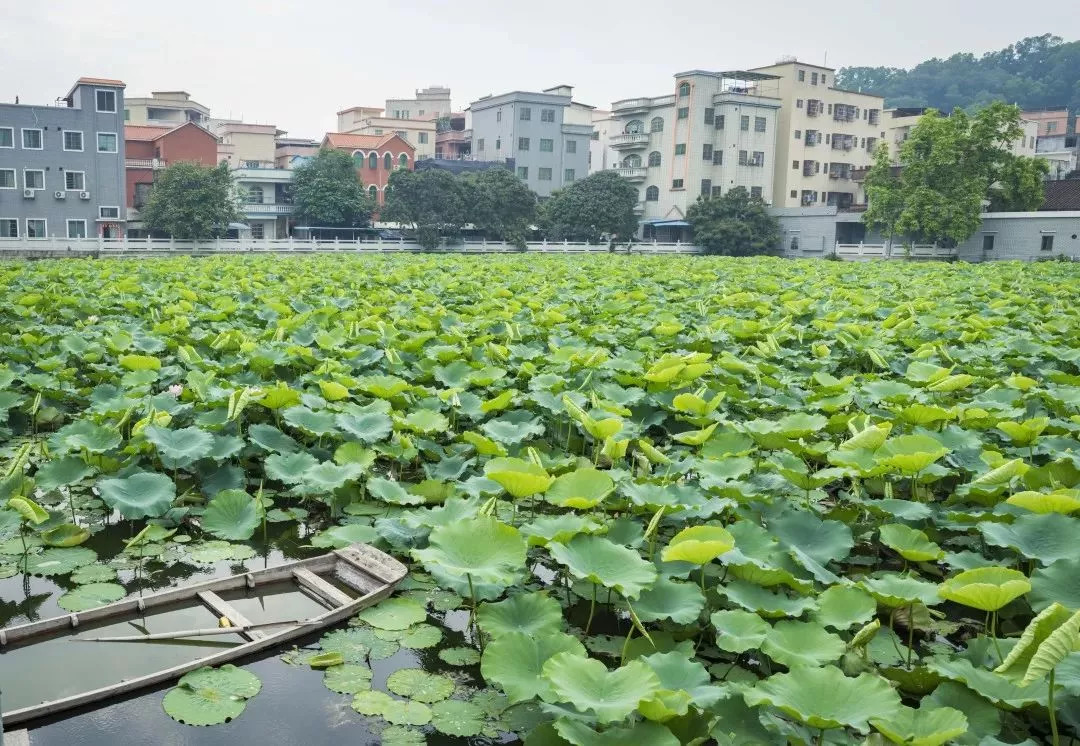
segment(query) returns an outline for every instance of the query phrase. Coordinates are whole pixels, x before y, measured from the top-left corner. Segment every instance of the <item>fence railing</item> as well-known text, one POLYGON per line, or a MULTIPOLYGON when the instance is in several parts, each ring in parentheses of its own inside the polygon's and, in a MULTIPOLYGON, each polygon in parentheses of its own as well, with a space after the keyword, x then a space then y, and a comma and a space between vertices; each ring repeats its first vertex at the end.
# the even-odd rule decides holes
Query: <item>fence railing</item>
POLYGON ((955 248, 940 247, 935 244, 915 244, 906 246, 901 244, 870 244, 866 243, 852 244, 846 244, 836 243, 835 252, 838 258, 854 260, 884 259, 901 260, 912 258, 917 259, 944 259, 956 256, 955 248))

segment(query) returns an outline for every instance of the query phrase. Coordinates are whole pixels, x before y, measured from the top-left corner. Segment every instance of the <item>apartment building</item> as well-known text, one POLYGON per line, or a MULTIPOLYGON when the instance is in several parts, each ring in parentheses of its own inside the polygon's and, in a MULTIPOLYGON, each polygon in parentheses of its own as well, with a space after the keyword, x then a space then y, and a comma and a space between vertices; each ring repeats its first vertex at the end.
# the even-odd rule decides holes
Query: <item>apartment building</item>
POLYGON ((125 100, 124 118, 127 125, 176 126, 190 121, 205 127, 209 124, 210 112, 207 107, 192 100, 190 94, 185 91, 156 91, 147 98, 129 98, 125 100))
POLYGON ((781 102, 777 95, 778 78, 774 75, 744 71, 715 72, 694 69, 674 75, 674 94, 630 99, 613 102, 607 146, 616 153, 615 171, 639 187, 642 236, 667 240, 685 239, 688 233, 687 210, 700 197, 718 196, 739 185, 768 203, 773 193, 773 167, 781 102))
MULTIPOLYGON (((928 109, 923 107, 903 108, 886 109, 883 116, 884 141, 889 147, 891 157, 894 162, 898 159, 901 146, 910 136, 912 131, 928 109)), ((1037 121, 1022 119, 1021 124, 1024 134, 1010 145, 1009 151, 1014 155, 1032 157, 1036 156, 1039 125, 1037 121)))
POLYGON ((61 98, 49 105, 0 104, 0 239, 122 237, 125 230, 125 145, 123 137, 124 83, 118 80, 83 77, 61 98))
POLYGON ((317 156, 320 146, 318 141, 305 138, 291 138, 279 135, 275 140, 275 164, 276 168, 291 169, 317 156))
POLYGON ((450 116, 452 112, 451 99, 451 91, 448 87, 436 86, 416 90, 414 98, 392 99, 386 99, 385 114, 387 118, 399 119, 434 120, 450 116))
POLYGON ((778 77, 781 103, 776 153, 772 204, 776 207, 850 206, 856 203, 859 190, 852 178, 853 171, 870 166, 876 147, 886 136, 882 123, 884 100, 879 96, 839 89, 834 86, 834 69, 790 60, 751 70, 778 77))
MULTIPOLYGON (((339 133, 348 134, 382 136, 389 134, 395 134, 413 145, 418 159, 435 158, 437 147, 437 122, 435 118, 415 119, 388 116, 390 109, 384 110, 371 107, 353 107, 337 113, 339 133)), ((399 114, 415 114, 419 109, 398 108, 392 111, 399 114)), ((444 116, 450 116, 447 109, 444 116)), ((388 107, 393 101, 387 101, 388 107)), ((427 113, 429 109, 422 109, 427 113)))
POLYGON ((515 161, 515 173, 541 198, 549 197, 552 192, 588 174, 589 145, 592 132, 592 107, 572 100, 572 86, 561 85, 538 92, 515 91, 495 96, 487 96, 473 102, 469 108, 472 120, 471 157, 485 161, 515 161))
POLYGON ((1069 134, 1074 132, 1074 128, 1070 126, 1073 120, 1067 107, 1058 109, 1042 109, 1022 112, 1022 118, 1027 121, 1033 121, 1038 123, 1038 130, 1036 134, 1038 137, 1069 134))
POLYGON ((590 141, 588 164, 588 171, 590 175, 597 172, 614 168, 618 162, 618 152, 610 147, 610 137, 614 134, 619 134, 615 129, 618 124, 612 112, 608 110, 594 110, 592 118, 593 130, 590 141))
POLYGON ((337 149, 350 154, 354 161, 358 176, 377 205, 385 204, 386 191, 391 173, 400 168, 411 169, 415 167, 416 150, 408 141, 393 133, 377 135, 340 133, 326 133, 321 146, 337 149))
POLYGON ((287 132, 280 130, 275 125, 252 124, 234 120, 215 120, 210 121, 210 131, 219 137, 218 162, 226 163, 232 168, 273 168, 275 164, 276 143, 278 138, 286 136, 287 132))
MULTIPOLYGON (((435 159, 460 160, 470 159, 472 155, 471 150, 472 131, 468 124, 468 118, 464 112, 452 112, 448 116, 440 118, 437 122, 437 129, 435 145, 435 159)), ((417 156, 419 161, 424 158, 418 148, 417 156)))
POLYGON ((133 222, 138 220, 137 212, 145 205, 156 176, 167 166, 180 162, 190 162, 205 166, 214 166, 217 162, 217 138, 211 133, 192 121, 171 127, 162 126, 128 125, 124 126, 127 218, 129 222, 129 236, 143 228, 133 222))

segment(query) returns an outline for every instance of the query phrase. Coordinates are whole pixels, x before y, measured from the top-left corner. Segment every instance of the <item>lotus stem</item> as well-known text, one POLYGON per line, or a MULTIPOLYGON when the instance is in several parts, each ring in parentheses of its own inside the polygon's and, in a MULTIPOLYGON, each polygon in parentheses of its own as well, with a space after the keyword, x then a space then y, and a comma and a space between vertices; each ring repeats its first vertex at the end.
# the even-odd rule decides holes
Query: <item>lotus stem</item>
POLYGON ((817 737, 816 742, 817 746, 823 746, 824 740, 825 729, 821 728, 817 737))
POLYGON ((908 636, 907 645, 908 649, 907 653, 906 666, 909 670, 911 667, 911 661, 913 648, 914 634, 914 619, 913 615, 914 603, 913 601, 908 608, 908 636))
POLYGON ((584 632, 586 636, 588 635, 590 630, 592 621, 594 616, 597 591, 597 587, 594 582, 592 585, 592 592, 588 617, 584 632))
POLYGON ((1048 707, 1053 746, 1059 746, 1059 736, 1057 727, 1054 698, 1055 678, 1055 670, 1051 669, 1048 679, 1048 707))
POLYGON ((633 624, 631 624, 624 642, 621 652, 620 661, 620 665, 625 664, 628 647, 635 629, 633 624))
POLYGON ((998 661, 999 665, 1003 663, 1003 657, 1001 652, 996 634, 996 619, 997 613, 995 611, 990 613, 990 624, 989 633, 998 661))

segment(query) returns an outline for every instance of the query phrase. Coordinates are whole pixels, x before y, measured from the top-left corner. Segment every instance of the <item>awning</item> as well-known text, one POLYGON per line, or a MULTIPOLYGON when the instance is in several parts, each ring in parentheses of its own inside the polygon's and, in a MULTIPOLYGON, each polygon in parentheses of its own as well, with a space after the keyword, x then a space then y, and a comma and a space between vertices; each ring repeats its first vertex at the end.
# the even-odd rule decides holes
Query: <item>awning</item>
POLYGON ((227 225, 229 230, 248 230, 249 226, 246 224, 237 222, 232 222, 227 225))
POLYGON ((654 227, 689 227, 690 225, 687 221, 683 220, 652 219, 652 220, 643 221, 645 225, 650 225, 654 227))

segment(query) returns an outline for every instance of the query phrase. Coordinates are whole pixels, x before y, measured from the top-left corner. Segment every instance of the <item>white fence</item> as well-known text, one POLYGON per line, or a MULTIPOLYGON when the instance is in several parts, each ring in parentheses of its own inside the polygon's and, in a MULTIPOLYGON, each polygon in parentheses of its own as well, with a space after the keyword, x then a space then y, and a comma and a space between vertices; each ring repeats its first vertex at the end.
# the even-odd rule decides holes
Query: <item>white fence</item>
POLYGON ((844 244, 836 243, 835 248, 836 256, 841 259, 853 261, 865 261, 879 259, 903 260, 908 259, 946 259, 956 256, 956 249, 940 247, 935 244, 916 244, 908 246, 895 244, 844 244))
MULTIPOLYGON (((185 240, 124 237, 117 239, 92 238, 82 239, 47 238, 43 239, 0 239, 0 256, 46 256, 62 254, 139 255, 257 253, 413 253, 428 251, 412 241, 342 240, 321 241, 310 239, 239 239, 185 240)), ((610 250, 616 253, 655 254, 699 254, 703 251, 690 243, 647 243, 619 244, 610 250)), ((430 253, 480 254, 485 253, 520 253, 522 249, 502 242, 468 240, 461 243, 441 246, 430 253)), ((525 251, 532 253, 609 253, 608 244, 594 245, 578 242, 545 242, 528 242, 525 251)))

